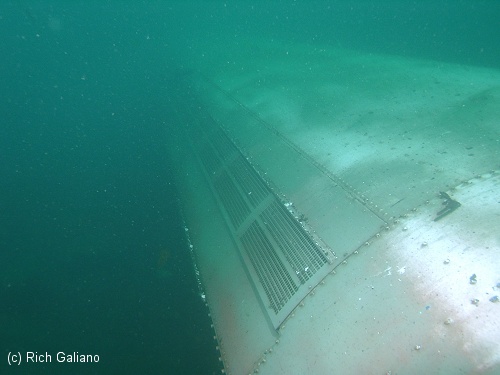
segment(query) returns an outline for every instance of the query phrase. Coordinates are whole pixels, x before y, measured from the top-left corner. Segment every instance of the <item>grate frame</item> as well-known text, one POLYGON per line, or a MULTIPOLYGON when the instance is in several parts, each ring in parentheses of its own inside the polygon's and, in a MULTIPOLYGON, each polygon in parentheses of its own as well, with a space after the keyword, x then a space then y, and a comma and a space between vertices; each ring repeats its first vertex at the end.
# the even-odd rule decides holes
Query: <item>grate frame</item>
POLYGON ((327 251, 320 246, 301 225, 284 203, 273 191, 219 124, 207 114, 203 122, 190 124, 191 138, 203 171, 214 195, 218 202, 221 212, 237 246, 240 257, 263 307, 275 329, 279 328, 281 324, 306 295, 331 271, 333 266, 327 255, 327 251))

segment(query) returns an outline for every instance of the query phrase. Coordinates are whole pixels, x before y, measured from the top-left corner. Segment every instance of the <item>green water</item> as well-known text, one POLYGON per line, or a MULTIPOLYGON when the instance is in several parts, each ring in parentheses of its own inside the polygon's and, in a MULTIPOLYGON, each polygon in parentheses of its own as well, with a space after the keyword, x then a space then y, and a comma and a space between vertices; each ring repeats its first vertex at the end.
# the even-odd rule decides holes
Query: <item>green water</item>
POLYGON ((226 49, 217 40, 233 40, 233 48, 248 38, 315 44, 500 68, 498 24, 500 1, 396 1, 392 2, 324 1, 173 2, 161 1, 3 1, 0 7, 0 116, 0 373, 35 374, 220 374, 220 365, 206 308, 200 301, 186 245, 165 143, 180 107, 171 105, 172 74, 193 65, 188 56, 201 55, 206 48, 226 57, 226 49), (52 362, 6 367, 9 352, 52 354, 52 362), (99 355, 99 364, 59 364, 55 356, 59 352, 99 355))
POLYGON ((0 373, 33 374, 201 374, 221 373, 206 307, 199 297, 179 215, 175 191, 165 150, 166 124, 171 116, 165 102, 167 90, 164 73, 168 52, 144 46, 146 22, 160 22, 160 15, 151 15, 141 3, 126 9, 117 3, 103 6, 96 2, 13 2, 0 5, 0 32, 2 36, 0 158, 0 334, 1 350, 0 373), (52 363, 23 364, 6 370, 8 352, 52 354, 52 363), (59 364, 55 356, 59 352, 100 355, 99 364, 59 364))

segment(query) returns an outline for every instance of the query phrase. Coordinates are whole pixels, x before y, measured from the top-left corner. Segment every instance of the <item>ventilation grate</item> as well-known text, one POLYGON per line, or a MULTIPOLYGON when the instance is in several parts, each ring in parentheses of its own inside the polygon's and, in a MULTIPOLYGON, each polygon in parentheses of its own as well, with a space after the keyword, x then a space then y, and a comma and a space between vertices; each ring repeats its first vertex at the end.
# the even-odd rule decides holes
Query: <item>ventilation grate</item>
POLYGON ((242 195, 239 192, 226 171, 224 171, 214 182, 214 186, 230 218, 234 228, 238 228, 242 224, 246 217, 250 214, 250 210, 242 195))
POLYGON ((247 230, 241 237, 241 241, 264 289, 269 300, 270 306, 277 314, 289 300, 294 295, 298 288, 280 259, 271 243, 262 229, 257 222, 253 222, 247 230))
POLYGON ((247 194, 247 198, 255 209, 269 194, 268 188, 258 175, 248 164, 242 157, 240 157, 235 159, 229 169, 234 176, 243 192, 247 194))
POLYGON ((297 275, 301 282, 305 282, 321 268, 328 261, 325 255, 305 232, 298 222, 289 218, 289 212, 280 204, 276 202, 272 202, 267 209, 262 212, 261 217, 268 227, 270 233, 297 275))
POLYGON ((201 164, 227 223, 232 233, 243 261, 262 303, 276 329, 282 322, 315 285, 330 271, 328 260, 323 251, 309 235, 268 186, 218 124, 209 117, 206 123, 193 126, 191 136, 201 159, 201 164))
POLYGON ((223 132, 219 126, 215 126, 217 127, 212 128, 210 134, 210 138, 215 148, 218 152, 222 160, 227 161, 236 155, 241 155, 235 146, 223 132))

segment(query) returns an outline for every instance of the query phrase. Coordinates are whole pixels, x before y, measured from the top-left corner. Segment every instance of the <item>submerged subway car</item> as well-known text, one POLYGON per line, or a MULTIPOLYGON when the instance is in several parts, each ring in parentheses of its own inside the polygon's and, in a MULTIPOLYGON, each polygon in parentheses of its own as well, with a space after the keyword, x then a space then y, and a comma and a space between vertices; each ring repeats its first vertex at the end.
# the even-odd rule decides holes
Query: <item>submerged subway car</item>
POLYGON ((500 200, 500 122, 500 74, 493 70, 467 68, 384 56, 354 54, 346 51, 330 51, 329 60, 336 63, 307 70, 280 62, 266 62, 262 69, 202 70, 184 77, 176 96, 178 112, 169 131, 169 147, 175 166, 182 207, 202 288, 201 296, 209 308, 226 374, 242 374, 453 373, 494 373, 500 370, 499 298, 500 294, 500 200))

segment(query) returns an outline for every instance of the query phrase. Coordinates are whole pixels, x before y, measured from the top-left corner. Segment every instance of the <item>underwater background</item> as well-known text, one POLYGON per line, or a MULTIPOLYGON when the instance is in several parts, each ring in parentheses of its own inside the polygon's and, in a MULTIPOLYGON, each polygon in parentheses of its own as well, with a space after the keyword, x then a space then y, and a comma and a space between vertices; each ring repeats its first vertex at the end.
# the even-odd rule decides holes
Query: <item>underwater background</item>
POLYGON ((151 23, 162 19, 147 13, 140 2, 125 9, 120 2, 12 2, 0 6, 0 31, 2 39, 0 157, 0 324, 1 350, 0 373, 5 374, 8 353, 29 351, 52 354, 52 363, 27 364, 9 368, 9 373, 30 374, 220 374, 220 368, 208 312, 199 295, 165 150, 166 124, 169 120, 169 110, 165 104, 165 71, 169 53, 144 44, 151 23), (99 363, 70 365, 55 363, 57 352, 99 355, 99 363))
POLYGON ((280 39, 293 43, 308 43, 499 68, 498 21, 500 2, 490 1, 273 1, 198 1, 18 1, 4 1, 0 6, 0 28, 2 59, 0 68, 0 300, 1 373, 6 373, 9 352, 53 353, 53 363, 26 364, 8 369, 9 373, 28 374, 140 374, 213 374, 221 371, 207 309, 200 297, 188 249, 171 170, 176 167, 168 161, 165 142, 181 108, 168 100, 177 88, 174 79, 180 70, 190 70, 189 55, 202 54, 204 48, 224 56, 224 46, 215 47, 221 35, 244 48, 244 38, 280 39), (71 365, 54 363, 56 352, 100 355, 99 363, 71 365))

